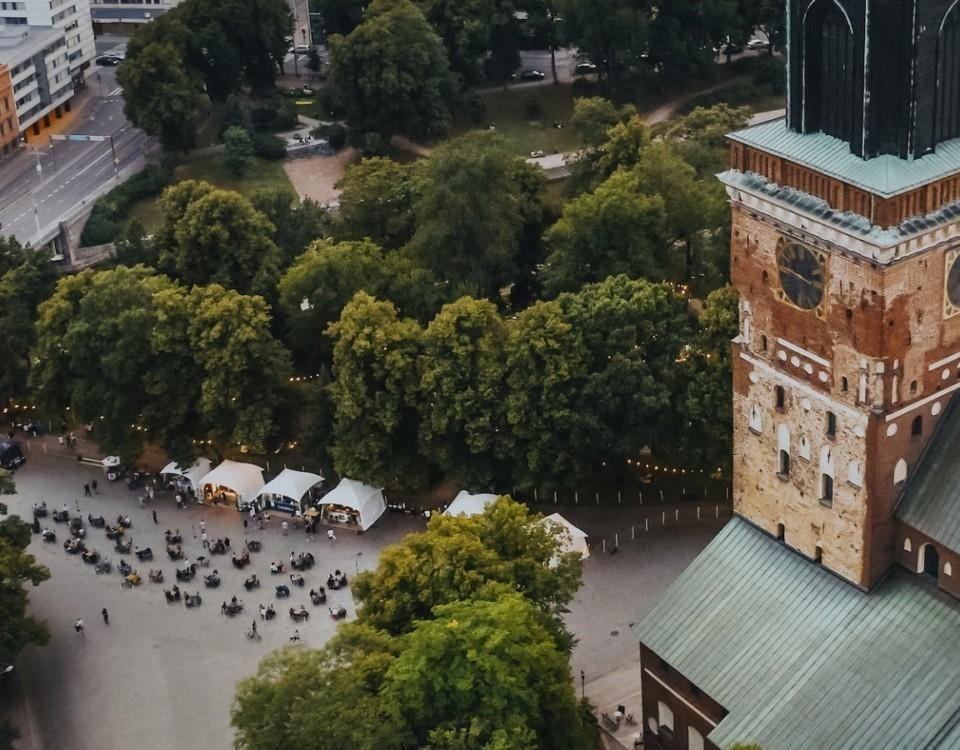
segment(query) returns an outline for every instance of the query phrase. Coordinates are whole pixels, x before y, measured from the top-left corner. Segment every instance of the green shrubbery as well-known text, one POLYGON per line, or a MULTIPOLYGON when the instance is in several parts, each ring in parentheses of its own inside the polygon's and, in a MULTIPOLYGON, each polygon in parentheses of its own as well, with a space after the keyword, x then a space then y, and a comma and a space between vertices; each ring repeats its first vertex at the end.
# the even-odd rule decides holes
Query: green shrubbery
POLYGON ((141 172, 133 176, 124 183, 115 188, 97 201, 81 235, 81 246, 97 245, 112 242, 119 238, 124 228, 129 210, 136 203, 145 198, 158 196, 171 181, 173 174, 172 165, 167 162, 150 164, 141 172))
POLYGON ((253 141, 254 154, 259 157, 271 160, 280 160, 286 157, 286 146, 284 140, 272 134, 266 133, 252 133, 253 141))
POLYGON ((347 136, 346 128, 341 123, 330 123, 321 125, 312 130, 311 134, 315 137, 326 139, 333 150, 338 151, 346 144, 347 136))

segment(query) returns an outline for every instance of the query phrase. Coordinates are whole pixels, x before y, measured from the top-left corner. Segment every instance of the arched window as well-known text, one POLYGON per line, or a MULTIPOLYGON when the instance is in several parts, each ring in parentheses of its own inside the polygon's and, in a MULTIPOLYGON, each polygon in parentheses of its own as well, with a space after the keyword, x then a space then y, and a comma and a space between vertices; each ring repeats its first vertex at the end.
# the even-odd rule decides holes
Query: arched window
POLYGON ((780 449, 779 453, 778 466, 778 474, 783 477, 789 476, 790 470, 790 457, 788 451, 780 449))
POLYGON ((826 433, 827 437, 832 439, 836 437, 837 425, 837 419, 835 413, 829 410, 826 414, 826 433))
POLYGON ((853 120, 855 92, 853 28, 837 0, 818 0, 809 7, 804 20, 804 132, 822 131, 848 142, 853 140, 855 126, 853 120))
POLYGON ((928 543, 921 546, 919 569, 922 573, 935 579, 938 578, 940 570, 940 559, 938 549, 932 544, 928 543))
POLYGON ((922 435, 922 425, 923 421, 922 416, 916 416, 913 420, 911 424, 911 436, 918 437, 922 435))
POLYGON ((833 483, 834 485, 833 477, 824 473, 821 478, 821 502, 828 505, 832 505, 833 499, 833 483))
POLYGON ((905 538, 903 547, 905 552, 911 552, 912 550, 912 544, 910 538, 905 538))
POLYGON ((687 746, 688 750, 704 750, 704 739, 698 730, 692 727, 688 726, 688 739, 687 746))
POLYGON ((778 523, 777 528, 777 540, 781 541, 785 541, 785 525, 782 523, 778 523))
POLYGON ((752 405, 749 416, 749 429, 758 433, 762 432, 762 413, 758 405, 752 405))
POLYGON ((955 4, 950 6, 941 24, 937 44, 937 84, 934 124, 934 143, 960 136, 960 13, 955 4))
POLYGON ((894 484, 896 485, 906 481, 908 469, 905 459, 902 458, 898 460, 895 466, 894 473, 894 484))
POLYGON ((822 564, 823 551, 822 546, 818 545, 815 548, 815 552, 814 561, 817 565, 822 564))
POLYGON ((662 701, 658 701, 658 718, 659 728, 661 731, 672 732, 674 727, 674 718, 672 710, 667 704, 662 701))

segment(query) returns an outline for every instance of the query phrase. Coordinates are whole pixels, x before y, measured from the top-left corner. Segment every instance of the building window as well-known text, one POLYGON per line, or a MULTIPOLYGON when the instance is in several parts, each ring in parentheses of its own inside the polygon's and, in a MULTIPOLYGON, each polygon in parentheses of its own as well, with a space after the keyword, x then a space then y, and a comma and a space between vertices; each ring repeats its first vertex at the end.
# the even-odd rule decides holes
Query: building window
POLYGON ((855 487, 862 487, 862 471, 860 463, 857 461, 851 461, 848 467, 848 482, 855 487))
POLYGON ((672 710, 667 704, 662 701, 658 701, 658 717, 659 733, 671 740, 674 727, 674 718, 672 710))
POLYGON ((777 540, 781 542, 785 540, 785 525, 782 523, 778 523, 777 528, 777 537, 776 535, 777 540))
POLYGON ((749 429, 756 433, 762 433, 762 413, 758 405, 753 405, 751 408, 749 418, 749 429))
POLYGON ((848 142, 852 141, 855 128, 850 102, 856 101, 855 66, 855 47, 853 31, 838 3, 820 2, 812 4, 805 18, 803 60, 803 75, 806 82, 804 101, 804 132, 820 131, 848 142))
POLYGON ((911 395, 916 394, 918 389, 918 384, 916 380, 912 380, 910 384, 909 388, 911 395))
POLYGON ((922 435, 922 416, 916 416, 913 420, 911 424, 911 437, 918 437, 922 435))
POLYGON ((833 477, 828 474, 824 473, 821 480, 821 502, 828 505, 832 505, 833 499, 833 494, 834 482, 833 477))
POLYGON ((814 563, 819 565, 822 564, 823 551, 821 546, 817 545, 815 549, 814 563))
POLYGON ((898 460, 895 466, 894 473, 894 485, 897 485, 905 481, 907 477, 908 468, 905 459, 902 458, 898 460))
POLYGON ((789 477, 790 467, 790 457, 788 451, 780 449, 779 453, 778 470, 778 475, 784 478, 789 477))
POLYGON ((905 538, 903 547, 904 551, 909 552, 913 551, 912 550, 912 544, 910 539, 909 538, 905 538))
POLYGON ((688 742, 687 744, 688 750, 704 750, 704 737, 694 728, 688 726, 688 742))
POLYGON ((939 552, 933 544, 927 543, 921 549, 920 571, 924 574, 936 580, 939 576, 940 564, 939 552))
POLYGON ((760 349, 762 352, 766 352, 768 347, 767 337, 765 335, 761 335, 760 340, 760 349))
POLYGON ((842 375, 840 383, 841 387, 841 392, 845 393, 848 392, 848 381, 847 377, 843 376, 842 375))
POLYGON ((783 411, 785 407, 785 390, 782 386, 778 385, 775 388, 775 405, 778 410, 783 411))
POLYGON ((826 415, 826 434, 828 438, 833 439, 836 437, 837 423, 836 415, 832 412, 828 411, 826 415))

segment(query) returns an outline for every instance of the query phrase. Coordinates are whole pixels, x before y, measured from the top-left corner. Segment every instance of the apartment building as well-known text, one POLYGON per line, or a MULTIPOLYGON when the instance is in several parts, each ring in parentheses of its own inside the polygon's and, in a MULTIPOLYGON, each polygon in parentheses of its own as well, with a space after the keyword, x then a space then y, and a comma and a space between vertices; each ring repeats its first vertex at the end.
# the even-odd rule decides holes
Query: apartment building
MULTIPOLYGON (((64 111, 69 111, 69 103, 74 94, 74 79, 64 32, 58 28, 17 25, 0 28, 0 66, 8 70, 10 95, 15 116, 14 126, 25 139, 40 133, 42 128, 50 125, 51 119, 61 117, 64 111)), ((0 81, 0 123, 4 122, 3 103, 3 85, 0 81)), ((0 134, 0 144, 6 139, 0 134)))
POLYGON ((95 56, 94 38, 89 0, 0 0, 0 27, 5 26, 11 28, 28 26, 37 27, 51 27, 62 32, 64 40, 71 76, 75 81, 75 88, 83 88, 84 78, 95 56))
POLYGON ((18 120, 16 115, 13 92, 13 86, 9 66, 0 63, 0 159, 16 148, 19 134, 18 120))

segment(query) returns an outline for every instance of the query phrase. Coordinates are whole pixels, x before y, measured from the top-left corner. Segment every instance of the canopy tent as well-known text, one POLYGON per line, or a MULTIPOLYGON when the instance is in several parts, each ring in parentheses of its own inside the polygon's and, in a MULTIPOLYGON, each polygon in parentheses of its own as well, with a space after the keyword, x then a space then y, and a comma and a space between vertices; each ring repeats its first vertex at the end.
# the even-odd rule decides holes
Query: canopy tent
POLYGON ((589 549, 587 543, 587 534, 572 524, 558 513, 555 513, 542 519, 541 523, 561 528, 565 535, 564 541, 561 549, 561 553, 575 552, 580 554, 583 559, 589 557, 589 549))
POLYGON ((386 505, 382 490, 352 479, 344 478, 331 492, 324 496, 321 502, 323 507, 324 517, 344 523, 356 523, 364 532, 386 511, 386 505), (347 513, 335 510, 331 511, 329 506, 336 506, 353 511, 353 513, 347 513))
POLYGON ((261 467, 253 464, 236 462, 231 460, 226 460, 200 479, 204 501, 215 502, 217 498, 217 488, 223 488, 235 495, 236 502, 238 509, 243 509, 251 503, 264 485, 261 467))
POLYGON ((211 472, 211 461, 204 457, 199 457, 188 469, 182 469, 178 463, 174 461, 166 465, 160 472, 161 476, 175 476, 180 477, 189 482, 195 493, 199 495, 200 483, 203 478, 211 472))
POLYGON ((257 496, 259 501, 287 510, 304 512, 303 498, 313 487, 323 482, 323 477, 313 473, 293 470, 285 468, 279 475, 262 487, 257 496), (278 502, 274 497, 286 498, 293 502, 278 502))
POLYGON ((470 516, 483 513, 488 505, 492 503, 497 499, 497 495, 485 493, 481 494, 472 494, 462 489, 444 512, 444 515, 457 516, 470 516))

